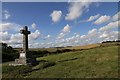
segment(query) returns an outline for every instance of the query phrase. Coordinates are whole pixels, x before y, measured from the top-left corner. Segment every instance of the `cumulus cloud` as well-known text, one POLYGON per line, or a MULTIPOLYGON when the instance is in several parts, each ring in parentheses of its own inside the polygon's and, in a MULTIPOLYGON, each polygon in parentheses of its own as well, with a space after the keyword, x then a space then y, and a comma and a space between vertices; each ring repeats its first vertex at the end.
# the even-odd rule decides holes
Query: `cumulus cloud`
POLYGON ((57 22, 61 19, 62 15, 62 11, 58 10, 54 10, 51 14, 50 16, 51 16, 53 22, 57 22))
POLYGON ((36 30, 36 31, 30 34, 29 36, 29 40, 34 40, 38 39, 41 35, 41 34, 39 30, 36 30))
POLYGON ((63 42, 57 42, 58 46, 69 46, 67 45, 75 46, 86 45, 90 44, 104 42, 102 41, 116 40, 118 39, 118 31, 103 31, 101 32, 97 30, 97 31, 96 33, 96 29, 91 30, 88 32, 91 32, 85 35, 80 35, 82 36, 79 35, 78 37, 74 36, 64 39, 65 40, 59 40, 63 42))
POLYGON ((47 39, 51 38, 51 35, 47 34, 49 35, 45 36, 45 39, 47 39))
POLYGON ((66 34, 62 33, 60 33, 57 38, 59 39, 63 38, 66 34))
POLYGON ((6 20, 10 18, 11 15, 10 14, 7 10, 4 10, 2 16, 3 14, 3 19, 7 19, 6 20))
MULTIPOLYGON (((89 7, 92 2, 83 2, 82 1, 82 0, 75 0, 77 1, 81 1, 82 2, 77 2, 73 2, 69 3, 70 5, 68 10, 68 14, 67 12, 65 19, 68 20, 74 20, 78 18, 87 10, 88 10, 89 7)), ((89 0, 84 0, 84 1, 88 1, 89 0)))
POLYGON ((12 23, 6 22, 8 23, 1 23, 0 26, 0 31, 9 31, 11 30, 14 31, 12 30, 17 31, 19 30, 21 26, 18 24, 12 23))
POLYGON ((12 44, 13 42, 14 44, 18 43, 21 38, 21 37, 18 36, 20 35, 15 34, 11 34, 11 30, 13 33, 15 32, 19 32, 19 31, 21 27, 19 24, 7 22, 5 23, 1 23, 0 26, 0 34, 1 42, 4 42, 12 44), (14 38, 16 35, 17 39, 14 38), (14 35, 14 36, 13 37, 13 35, 14 35), (14 39, 15 39, 15 40, 14 41, 14 39))
POLYGON ((63 34, 64 33, 70 32, 70 26, 67 24, 62 30, 63 34))
POLYGON ((22 44, 22 37, 23 39, 22 34, 18 33, 15 34, 12 34, 10 38, 9 43, 14 44, 22 44))
POLYGON ((93 23, 96 24, 101 24, 109 21, 111 18, 110 16, 105 15, 100 17, 93 23))
POLYGON ((108 34, 104 32, 104 33, 99 36, 99 38, 107 38, 108 36, 108 34))
MULTIPOLYGON (((76 33, 72 36, 71 37, 61 38, 57 40, 56 39, 54 44, 53 42, 54 46, 60 46, 58 47, 65 46, 75 46, 86 45, 90 44, 99 43, 105 41, 114 40, 118 40, 118 33, 120 32, 111 30, 105 30, 101 31, 98 29, 94 28, 94 29, 88 31, 88 33, 84 35, 76 34, 76 33)), ((62 34, 61 32, 61 36, 64 36, 63 32, 62 34)))
POLYGON ((107 41, 118 40, 118 31, 102 31, 101 36, 100 34, 99 39, 102 41, 100 42, 104 41, 107 41))
POLYGON ((3 22, 5 23, 1 23, 0 26, 0 34, 1 42, 10 43, 8 44, 13 44, 14 42, 14 44, 18 43, 21 39, 21 37, 17 34, 12 34, 11 32, 15 33, 13 32, 19 32, 19 31, 21 27, 19 24, 7 22, 3 22), (17 38, 18 39, 15 38, 16 36, 17 38))
POLYGON ((22 34, 18 33, 14 34, 11 34, 7 32, 0 32, 0 38, 1 40, 0 41, 4 43, 8 43, 7 44, 12 46, 15 47, 17 45, 21 45, 22 43, 22 34))
POLYGON ((9 32, 0 32, 0 40, 2 41, 6 41, 10 39, 10 34, 7 33, 9 32))
POLYGON ((67 23, 66 27, 65 25, 63 29, 62 29, 60 34, 58 35, 58 39, 62 38, 70 32, 70 28, 71 28, 67 23))
MULTIPOLYGON (((100 31, 96 29, 93 29, 89 31, 88 32, 86 35, 74 34, 73 36, 64 38, 56 39, 53 41, 43 42, 41 43, 37 42, 33 43, 35 42, 32 43, 32 42, 28 45, 33 48, 34 46, 34 48, 43 47, 56 47, 71 46, 78 46, 82 45, 80 46, 85 45, 96 43, 98 43, 109 40, 117 40, 118 38, 118 31, 106 31, 108 30, 104 31, 100 31)), ((19 45, 21 44, 17 45, 17 46, 21 46, 19 45)), ((62 33, 61 35, 63 35, 62 33)))
MULTIPOLYGON (((15 47, 22 47, 22 42, 23 44, 22 40, 23 41, 22 37, 23 39, 23 34, 20 34, 20 29, 22 29, 21 25, 15 23, 5 22, 3 23, 1 23, 0 26, 0 42, 2 42, 7 43, 7 44, 12 46, 15 47)), ((28 38, 30 42, 29 43, 33 42, 37 39, 41 37, 42 34, 41 33, 39 30, 34 30, 36 31, 32 32, 31 33, 28 37, 28 38)), ((34 26, 34 29, 36 24, 34 23, 31 25, 34 26)), ((50 35, 46 36, 49 37, 50 37, 50 35)))
POLYGON ((117 17, 120 15, 120 11, 113 16, 112 17, 113 21, 120 20, 120 17, 117 17))
POLYGON ((97 29, 93 29, 89 31, 88 30, 88 34, 92 34, 97 33, 97 29))
POLYGON ((93 16, 92 17, 91 15, 87 21, 90 22, 88 21, 92 21, 96 19, 101 15, 99 14, 93 16))
POLYGON ((119 21, 111 22, 105 26, 104 26, 99 29, 100 31, 107 30, 115 28, 116 28, 120 27, 117 25, 120 24, 120 19, 119 21))
MULTIPOLYGON (((22 42, 23 44, 22 40, 23 42, 23 34, 18 33, 12 34, 11 34, 7 32, 3 31, 4 32, 0 32, 0 42, 4 42, 8 44, 9 45, 13 46, 14 47, 22 47, 22 42)), ((28 37, 28 38, 30 42, 29 43, 33 42, 37 39, 40 38, 41 34, 39 30, 35 30, 37 31, 31 33, 28 37)))
POLYGON ((30 26, 34 29, 36 29, 37 25, 34 23, 30 26))

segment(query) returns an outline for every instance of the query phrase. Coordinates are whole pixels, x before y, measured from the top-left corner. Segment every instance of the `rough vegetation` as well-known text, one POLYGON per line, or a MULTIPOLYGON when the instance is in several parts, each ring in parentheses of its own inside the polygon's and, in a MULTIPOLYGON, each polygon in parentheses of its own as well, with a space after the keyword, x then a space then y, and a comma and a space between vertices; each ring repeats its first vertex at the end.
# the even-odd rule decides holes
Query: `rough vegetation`
MULTIPOLYGON (((17 77, 22 78, 20 77, 29 78, 118 78, 118 48, 120 43, 118 42, 110 43, 112 42, 108 43, 97 44, 97 46, 94 45, 94 47, 86 46, 88 48, 84 49, 76 47, 78 48, 76 49, 74 48, 69 50, 72 50, 68 52, 62 52, 62 54, 48 55, 42 57, 38 57, 37 59, 39 62, 39 64, 35 66, 18 66, 12 67, 7 65, 9 64, 4 64, 3 62, 3 78, 17 77), (13 74, 10 74, 11 73, 13 74)), ((37 54, 39 54, 38 52, 37 54)))
POLYGON ((23 78, 25 75, 27 73, 31 71, 32 71, 32 67, 27 65, 26 66, 20 65, 22 66, 14 66, 4 65, 2 68, 2 75, 3 73, 2 77, 5 78, 23 78))

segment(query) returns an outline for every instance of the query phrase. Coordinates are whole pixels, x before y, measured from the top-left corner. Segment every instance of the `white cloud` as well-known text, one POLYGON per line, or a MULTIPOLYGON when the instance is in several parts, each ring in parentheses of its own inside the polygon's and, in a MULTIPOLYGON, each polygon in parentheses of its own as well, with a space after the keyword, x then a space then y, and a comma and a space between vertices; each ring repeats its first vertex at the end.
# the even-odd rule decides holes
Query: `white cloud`
POLYGON ((41 47, 39 45, 41 44, 37 42, 32 42, 34 43, 30 43, 29 46, 31 48, 36 48, 41 47))
POLYGON ((48 34, 45 38, 47 39, 51 38, 51 35, 48 34))
POLYGON ((100 17, 93 23, 96 24, 101 24, 109 21, 111 18, 110 16, 105 15, 100 17))
POLYGON ((30 41, 38 39, 41 35, 40 31, 38 30, 36 30, 36 31, 30 34, 29 36, 29 40, 32 40, 30 41))
POLYGON ((10 39, 9 42, 9 43, 14 44, 22 44, 22 37, 23 39, 22 34, 18 33, 14 34, 12 34, 10 39))
POLYGON ((97 33, 97 29, 93 29, 89 31, 88 30, 88 34, 92 34, 97 33))
POLYGON ((83 35, 79 37, 82 39, 86 37, 87 36, 83 35))
MULTIPOLYGON (((29 43, 29 47, 33 48, 34 46, 34 48, 43 47, 56 47, 60 46, 58 47, 63 46, 76 46, 85 45, 89 44, 98 43, 108 40, 117 40, 118 38, 118 31, 100 31, 96 29, 93 29, 87 32, 89 33, 85 35, 74 34, 73 36, 65 38, 55 39, 54 41, 42 42, 43 43, 35 42, 31 42, 29 43)), ((17 47, 21 47, 23 45, 20 44, 18 44, 13 46, 17 47)), ((14 39, 18 39, 17 38, 18 33, 15 37, 14 35, 14 39)), ((62 32, 61 35, 63 35, 62 32)))
MULTIPOLYGON (((19 33, 13 34, 8 34, 8 32, 0 32, 0 41, 3 42, 4 42, 13 46, 14 47, 22 47, 23 36, 24 35, 19 33)), ((28 37, 28 38, 30 42, 29 43, 33 42, 37 39, 40 38, 41 34, 37 29, 36 31, 31 33, 28 37)))
POLYGON ((117 25, 120 24, 120 19, 119 21, 111 22, 105 26, 104 26, 99 29, 100 31, 107 30, 115 28, 116 28, 120 27, 117 25))
POLYGON ((52 19, 53 22, 57 22, 61 19, 62 15, 62 11, 58 10, 54 10, 51 14, 50 17, 51 15, 52 19))
POLYGON ((29 46, 31 48, 35 48, 46 47, 44 48, 54 47, 54 43, 56 42, 52 42, 51 41, 47 42, 40 42, 42 43, 36 42, 30 43, 29 46))
POLYGON ((96 19, 101 15, 98 14, 93 16, 92 17, 91 15, 87 21, 90 22, 88 21, 92 21, 96 19))
POLYGON ((120 15, 120 11, 117 13, 112 17, 113 21, 119 20, 120 18, 120 17, 117 17, 120 15))
POLYGON ((71 28, 68 24, 65 26, 64 27, 61 31, 62 32, 58 35, 57 39, 60 39, 67 35, 70 31, 70 27, 71 28))
MULTIPOLYGON (((98 43, 109 40, 117 40, 118 38, 118 31, 114 31, 106 29, 107 30, 102 30, 102 31, 99 29, 92 29, 91 31, 90 29, 86 35, 81 35, 81 36, 78 34, 74 33, 74 35, 70 37, 67 38, 63 37, 67 34, 63 33, 63 29, 62 31, 59 35, 59 39, 54 42, 56 43, 53 43, 55 47, 56 46, 71 46, 69 45, 73 46, 86 45, 91 44, 98 43)), ((111 26, 116 24, 115 22, 114 24, 112 23, 113 24, 109 23, 108 27, 109 26, 111 25, 111 26)), ((67 32, 69 32, 68 30, 67 32)))
POLYGON ((34 30, 37 26, 34 22, 31 26, 34 30))
POLYGON ((3 19, 6 19, 7 21, 8 17, 9 19, 11 15, 10 14, 7 10, 4 10, 3 13, 3 19))
POLYGON ((66 34, 62 33, 60 33, 57 38, 59 39, 63 38, 66 34))
POLYGON ((10 34, 7 32, 0 32, 0 34, 1 42, 6 43, 9 45, 13 45, 11 46, 15 47, 15 45, 22 44, 22 34, 18 33, 14 34, 10 34))
POLYGON ((5 23, 1 23, 0 26, 0 38, 2 38, 1 41, 4 42, 11 44, 16 43, 18 43, 21 39, 21 37, 17 34, 11 34, 15 32, 19 32, 19 31, 21 27, 19 24, 7 22, 5 23), (15 38, 16 37, 18 38, 15 38))
MULTIPOLYGON (((20 34, 20 29, 22 29, 22 28, 19 24, 7 22, 5 23, 1 23, 0 26, 0 42, 4 42, 8 44, 9 45, 13 46, 14 47, 22 47, 22 43, 23 39, 22 40, 23 36, 24 35, 20 34)), ((39 30, 34 31, 36 32, 32 32, 28 37, 30 38, 28 38, 30 42, 29 43, 33 42, 37 39, 41 37, 42 34, 41 34, 39 30)), ((50 37, 50 35, 46 36, 49 37, 50 37)))
POLYGON ((86 35, 81 35, 81 36, 78 34, 76 34, 70 37, 66 38, 59 38, 61 39, 54 41, 56 42, 52 44, 55 44, 55 46, 75 46, 86 45, 91 44, 98 43, 109 40, 117 40, 118 38, 118 31, 110 31, 108 30, 104 31, 100 31, 96 29, 93 29, 89 31, 88 32, 86 35))
POLYGON ((118 40, 118 31, 102 31, 98 38, 100 40, 102 41, 100 42, 107 41, 118 40))
POLYGON ((64 33, 70 32, 70 26, 67 24, 62 30, 63 34, 64 33))
POLYGON ((88 42, 85 42, 89 44, 90 43, 98 42, 98 40, 96 38, 98 37, 99 33, 97 29, 93 29, 87 32, 89 33, 85 36, 85 40, 88 42))
POLYGON ((10 39, 10 34, 7 33, 9 32, 0 32, 0 41, 6 41, 10 39))
POLYGON ((99 38, 107 38, 108 36, 108 34, 104 33, 100 35, 99 38))
POLYGON ((19 31, 19 30, 21 26, 17 24, 13 23, 6 22, 8 23, 1 23, 0 26, 0 31, 8 31, 13 30, 11 31, 15 30, 13 31, 19 31))
MULTIPOLYGON (((74 20, 78 18, 87 10, 88 10, 89 6, 90 6, 91 2, 71 2, 69 7, 68 12, 66 15, 65 19, 68 20, 74 20)), ((83 1, 81 0, 75 0, 78 1, 83 1)), ((87 1, 89 0, 84 0, 87 1)))

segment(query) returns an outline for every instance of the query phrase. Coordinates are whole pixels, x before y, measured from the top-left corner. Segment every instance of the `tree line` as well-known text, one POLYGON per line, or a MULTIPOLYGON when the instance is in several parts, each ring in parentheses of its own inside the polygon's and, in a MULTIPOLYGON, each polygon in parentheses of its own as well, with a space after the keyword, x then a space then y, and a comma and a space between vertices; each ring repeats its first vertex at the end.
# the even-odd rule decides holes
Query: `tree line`
POLYGON ((101 43, 107 43, 116 42, 120 42, 120 40, 114 40, 112 41, 104 41, 101 43))
POLYGON ((13 46, 8 46, 7 43, 0 43, 0 44, 2 51, 2 62, 12 61, 16 59, 15 58, 19 57, 18 56, 18 52, 11 47, 13 46))

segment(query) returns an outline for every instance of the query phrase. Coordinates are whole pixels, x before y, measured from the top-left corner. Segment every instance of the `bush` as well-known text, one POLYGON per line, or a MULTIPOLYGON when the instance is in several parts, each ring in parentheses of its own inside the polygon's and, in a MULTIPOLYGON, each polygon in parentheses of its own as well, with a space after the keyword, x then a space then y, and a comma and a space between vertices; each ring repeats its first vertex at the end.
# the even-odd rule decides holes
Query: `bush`
POLYGON ((62 53, 64 51, 60 50, 55 51, 58 53, 62 53))
POLYGON ((19 55, 17 52, 12 52, 14 53, 2 53, 2 62, 13 61, 20 56, 19 55))
POLYGON ((31 54, 37 57, 42 57, 48 55, 46 54, 50 54, 50 52, 46 50, 44 51, 30 51, 28 52, 33 53, 31 54))
POLYGON ((69 52, 73 50, 67 49, 63 49, 63 52, 69 52))
POLYGON ((2 62, 12 61, 16 59, 18 56, 18 51, 14 50, 11 46, 9 46, 5 43, 0 43, 0 47, 2 48, 2 62))

